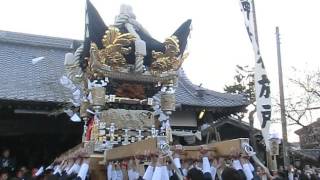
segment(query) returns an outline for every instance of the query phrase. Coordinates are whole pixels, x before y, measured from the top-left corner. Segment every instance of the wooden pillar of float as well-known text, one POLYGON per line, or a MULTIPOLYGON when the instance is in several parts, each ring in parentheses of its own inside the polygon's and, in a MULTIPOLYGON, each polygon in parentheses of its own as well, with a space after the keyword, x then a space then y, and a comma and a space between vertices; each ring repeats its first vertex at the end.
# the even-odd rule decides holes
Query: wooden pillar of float
POLYGON ((89 156, 89 170, 90 178, 94 180, 105 180, 106 178, 106 169, 105 164, 100 163, 103 161, 104 157, 104 155, 102 154, 93 154, 89 156))

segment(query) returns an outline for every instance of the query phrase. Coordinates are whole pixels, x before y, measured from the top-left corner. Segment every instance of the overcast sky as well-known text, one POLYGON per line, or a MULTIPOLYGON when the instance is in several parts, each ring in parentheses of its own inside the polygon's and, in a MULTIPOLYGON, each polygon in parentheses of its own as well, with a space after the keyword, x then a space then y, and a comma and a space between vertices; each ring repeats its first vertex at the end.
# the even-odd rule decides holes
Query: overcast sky
MULTIPOLYGON (((223 92, 224 84, 232 84, 236 64, 254 66, 253 51, 245 29, 243 17, 241 13, 238 0, 205 0, 199 1, 171 0, 91 0, 96 7, 107 24, 112 24, 119 11, 120 4, 131 4, 138 21, 157 39, 161 41, 172 34, 179 25, 188 18, 193 20, 191 36, 188 46, 189 57, 185 62, 183 67, 191 80, 196 84, 202 83, 204 87, 223 92)), ((281 34, 283 67, 285 82, 292 75, 291 66, 302 69, 306 68, 315 69, 319 68, 319 57, 320 25, 319 21, 320 13, 320 0, 255 0, 256 7, 259 41, 263 58, 272 83, 273 97, 278 97, 278 86, 275 32, 275 27, 279 25, 281 34)), ((4 30, 77 39, 84 39, 84 16, 85 0, 0 0, 0 29, 4 30)), ((289 140, 294 141, 298 139, 293 133, 294 128, 289 128, 289 140)), ((286 88, 285 93, 293 92, 294 89, 286 88)))

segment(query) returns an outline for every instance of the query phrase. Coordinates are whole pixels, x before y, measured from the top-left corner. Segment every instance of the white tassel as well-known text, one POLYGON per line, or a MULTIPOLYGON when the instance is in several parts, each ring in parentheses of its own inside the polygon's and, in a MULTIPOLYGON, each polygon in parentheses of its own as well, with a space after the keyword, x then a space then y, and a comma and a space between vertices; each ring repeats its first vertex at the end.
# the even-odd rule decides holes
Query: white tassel
POLYGON ((45 57, 36 57, 38 58, 33 58, 32 61, 33 66, 34 65, 39 62, 45 59, 45 57))
POLYGON ((44 167, 42 165, 35 174, 35 176, 37 176, 41 175, 44 171, 44 167))

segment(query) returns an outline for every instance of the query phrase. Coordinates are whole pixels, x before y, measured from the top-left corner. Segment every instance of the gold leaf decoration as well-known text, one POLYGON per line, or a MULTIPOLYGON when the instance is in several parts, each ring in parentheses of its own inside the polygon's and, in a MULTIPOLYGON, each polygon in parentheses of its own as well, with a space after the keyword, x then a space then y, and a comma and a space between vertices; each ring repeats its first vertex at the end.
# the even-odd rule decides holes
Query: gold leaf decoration
POLYGON ((184 58, 186 58, 186 56, 184 56, 181 58, 177 57, 180 51, 179 45, 179 41, 177 37, 176 36, 172 36, 168 38, 167 38, 164 43, 165 45, 165 52, 157 52, 153 51, 152 54, 152 56, 154 60, 152 64, 151 65, 151 70, 155 73, 161 73, 167 71, 173 70, 174 71, 178 70, 181 66, 184 58))
POLYGON ((93 48, 98 52, 95 54, 98 61, 102 64, 107 65, 111 67, 115 70, 125 66, 127 64, 124 55, 126 55, 130 53, 132 48, 128 47, 134 42, 135 38, 135 36, 129 33, 126 33, 122 34, 118 28, 111 26, 105 33, 102 40, 102 45, 103 43, 104 48, 100 50, 96 50, 97 49, 96 45, 92 42, 91 48, 93 48))

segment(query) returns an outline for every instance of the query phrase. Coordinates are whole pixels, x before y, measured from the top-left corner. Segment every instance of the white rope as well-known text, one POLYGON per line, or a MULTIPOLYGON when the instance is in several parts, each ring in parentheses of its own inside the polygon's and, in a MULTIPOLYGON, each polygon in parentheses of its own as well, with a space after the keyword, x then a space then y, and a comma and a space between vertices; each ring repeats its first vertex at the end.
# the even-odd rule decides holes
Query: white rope
POLYGON ((160 141, 159 146, 160 152, 165 156, 169 157, 169 158, 173 165, 173 169, 175 170, 177 175, 179 179, 179 180, 183 180, 183 174, 182 176, 181 172, 177 166, 175 165, 174 160, 172 156, 172 153, 170 149, 170 145, 166 142, 164 141, 160 141))
POLYGON ((244 143, 243 142, 242 147, 244 150, 254 161, 256 163, 265 170, 265 171, 271 178, 271 175, 268 168, 262 163, 256 155, 256 151, 255 153, 254 150, 252 146, 251 147, 248 143, 244 143))

